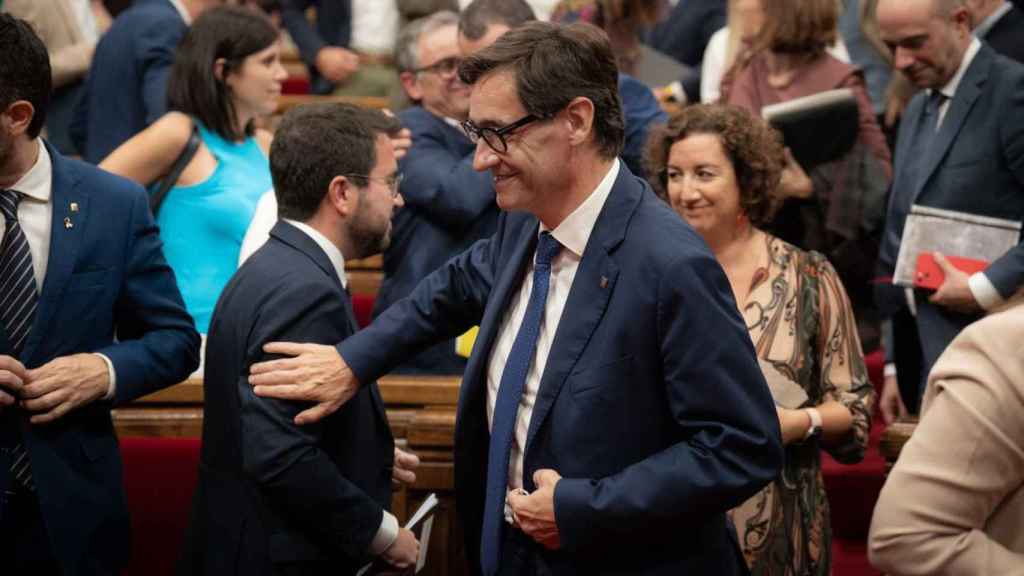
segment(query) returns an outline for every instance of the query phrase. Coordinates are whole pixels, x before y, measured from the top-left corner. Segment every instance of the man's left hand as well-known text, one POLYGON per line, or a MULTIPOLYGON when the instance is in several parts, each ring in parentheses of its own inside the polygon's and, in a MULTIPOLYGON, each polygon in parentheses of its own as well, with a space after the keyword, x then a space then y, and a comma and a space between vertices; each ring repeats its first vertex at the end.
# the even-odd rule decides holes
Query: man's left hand
POLYGON ((560 548, 560 538, 555 518, 554 501, 555 488, 561 477, 556 471, 549 469, 540 469, 535 472, 533 476, 536 489, 532 494, 525 495, 510 492, 507 498, 514 519, 518 527, 526 534, 540 544, 549 549, 556 550, 560 548))
POLYGON ((394 447, 393 483, 398 484, 404 483, 410 485, 416 482, 416 476, 414 470, 419 466, 420 462, 419 457, 412 453, 403 451, 397 447, 394 447))
POLYGON ((933 256, 944 276, 944 281, 936 291, 929 299, 931 303, 960 312, 969 313, 980 311, 980 307, 971 291, 968 280, 969 275, 954 266, 941 254, 937 252, 933 256))
POLYGON ((22 407, 33 414, 30 419, 31 424, 43 424, 57 420, 69 412, 105 396, 109 389, 109 372, 106 362, 96 354, 82 353, 57 358, 35 369, 29 371, 29 380, 22 390, 22 407))

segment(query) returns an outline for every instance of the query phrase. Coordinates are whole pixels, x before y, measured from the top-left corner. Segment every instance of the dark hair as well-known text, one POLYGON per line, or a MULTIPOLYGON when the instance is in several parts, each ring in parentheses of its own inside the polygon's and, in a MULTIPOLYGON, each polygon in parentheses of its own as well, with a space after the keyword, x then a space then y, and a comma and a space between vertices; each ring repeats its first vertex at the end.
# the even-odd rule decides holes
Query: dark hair
POLYGON ((645 158, 647 173, 655 176, 650 182, 658 196, 667 201, 667 166, 669 153, 672 145, 693 135, 708 134, 717 136, 736 174, 741 206, 753 226, 761 226, 769 220, 775 207, 772 196, 778 186, 785 161, 781 135, 764 121, 752 115, 745 109, 732 105, 718 104, 689 105, 671 117, 667 125, 653 128, 648 143, 645 158))
POLYGON ((51 92, 51 71, 48 53, 44 44, 26 21, 14 17, 7 14, 0 14, 0 111, 5 110, 16 101, 24 100, 33 105, 34 114, 26 133, 32 139, 38 137, 44 125, 51 92))
POLYGON ((257 11, 235 6, 219 6, 206 11, 193 23, 178 47, 168 83, 168 109, 182 112, 196 118, 208 128, 228 140, 239 140, 253 133, 254 127, 251 122, 246 126, 238 126, 235 108, 229 89, 223 78, 240 68, 245 58, 269 47, 278 40, 278 33, 268 18, 257 11), (223 58, 225 62, 221 80, 214 73, 214 62, 223 58))
POLYGON ((512 29, 537 19, 531 6, 523 0, 474 0, 460 12, 458 28, 459 32, 471 40, 478 40, 484 36, 491 25, 502 24, 512 29))
POLYGON ((839 10, 836 0, 762 0, 765 17, 765 24, 754 43, 757 47, 771 50, 779 53, 806 53, 820 56, 838 37, 837 27, 839 10))
MULTIPOLYGON (((398 120, 379 111, 342 103, 324 103, 296 107, 285 114, 275 134, 269 156, 270 168, 280 217, 306 221, 315 214, 332 180, 338 175, 351 174, 369 174, 376 163, 376 138, 378 134, 395 135, 401 128, 398 120)), ((364 177, 360 186, 367 185, 364 177)))
POLYGON ((527 112, 540 117, 548 117, 558 112, 576 97, 587 97, 595 107, 593 127, 597 146, 604 157, 612 159, 622 151, 624 136, 624 122, 618 90, 618 71, 607 35, 593 25, 576 23, 564 25, 536 21, 511 29, 490 46, 481 50, 464 60, 459 69, 460 78, 468 85, 473 85, 481 78, 495 72, 509 70, 514 73, 518 98, 527 112))

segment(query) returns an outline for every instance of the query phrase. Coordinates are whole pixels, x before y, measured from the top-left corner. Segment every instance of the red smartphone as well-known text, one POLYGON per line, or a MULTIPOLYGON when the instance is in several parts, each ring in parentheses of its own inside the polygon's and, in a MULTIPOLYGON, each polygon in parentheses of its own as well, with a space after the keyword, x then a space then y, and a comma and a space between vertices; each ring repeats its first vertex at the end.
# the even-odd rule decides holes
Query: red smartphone
MULTIPOLYGON (((941 269, 935 261, 933 252, 922 252, 918 257, 915 272, 914 286, 918 288, 937 290, 944 280, 944 275, 941 269)), ((946 259, 955 267, 969 275, 984 270, 990 263, 984 260, 945 255, 946 259)))

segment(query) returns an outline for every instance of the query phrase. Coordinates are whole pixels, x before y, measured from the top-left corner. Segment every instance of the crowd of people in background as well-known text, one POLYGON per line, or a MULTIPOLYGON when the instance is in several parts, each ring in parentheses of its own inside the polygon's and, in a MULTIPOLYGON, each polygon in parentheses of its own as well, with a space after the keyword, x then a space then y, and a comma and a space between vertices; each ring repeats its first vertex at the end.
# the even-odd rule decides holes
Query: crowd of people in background
POLYGON ((456 483, 470 562, 487 574, 656 573, 663 569, 769 574, 831 574, 831 522, 821 469, 822 450, 844 464, 862 460, 876 413, 888 424, 911 413, 922 420, 877 502, 869 544, 872 562, 891 574, 1008 573, 1024 564, 1019 512, 1024 503, 1024 351, 1019 343, 1024 282, 1024 10, 1002 0, 0 0, 0 522, 0 549, 24 572, 111 574, 125 561, 120 537, 128 531, 109 409, 205 369, 206 385, 231 383, 207 398, 201 481, 185 563, 189 573, 272 573, 265 566, 291 562, 301 569, 355 573, 368 558, 406 571, 419 545, 388 511, 390 481, 410 481, 416 458, 395 448, 373 380, 388 372, 464 375, 456 442, 456 483), (1016 224, 1016 242, 997 256, 933 253, 943 281, 928 290, 895 282, 912 241, 907 219, 921 208, 1016 224), (859 119, 853 145, 838 159, 804 166, 761 112, 766 107, 842 88, 851 90, 859 119), (383 278, 368 329, 355 327, 344 262, 382 253, 383 278), (388 103, 383 113, 353 104, 311 104, 277 117, 283 90, 299 65, 309 94, 388 103), (873 387, 864 357, 879 349, 885 356, 884 379, 873 387), (616 540, 647 548, 643 562, 600 546, 616 540), (323 386, 316 391, 287 392, 302 368, 323 386), (667 531, 683 514, 695 518, 674 542, 667 531), (951 257, 986 260, 984 269, 965 271, 951 257), (58 520, 58 509, 89 519, 72 527, 58 520), (266 352, 261 345, 276 341, 313 342, 266 352), (469 354, 455 341, 480 330, 469 354), (237 559, 217 556, 220 548, 251 550, 237 559), (366 440, 366 454, 351 451, 353 438, 366 440))

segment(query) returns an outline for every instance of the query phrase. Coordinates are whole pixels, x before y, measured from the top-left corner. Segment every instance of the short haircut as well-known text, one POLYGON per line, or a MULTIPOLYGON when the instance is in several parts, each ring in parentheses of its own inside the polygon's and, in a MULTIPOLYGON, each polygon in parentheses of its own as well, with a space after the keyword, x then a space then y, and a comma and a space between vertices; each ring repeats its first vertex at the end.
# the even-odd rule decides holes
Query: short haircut
POLYGON ((528 22, 537 20, 534 12, 530 5, 524 0, 474 0, 460 12, 458 25, 460 33, 470 40, 478 40, 484 36, 491 25, 506 25, 509 29, 516 28, 528 22))
POLYGON ((553 116, 577 97, 587 97, 595 107, 593 125, 596 144, 601 155, 609 159, 620 155, 624 139, 624 122, 618 88, 618 71, 607 35, 593 25, 576 23, 564 25, 536 21, 511 29, 490 46, 479 51, 462 62, 459 73, 463 82, 470 86, 489 74, 508 70, 514 74, 518 98, 527 112, 542 118, 553 116))
POLYGON ((773 195, 779 184, 785 161, 781 135, 764 121, 740 107, 722 104, 689 105, 671 117, 667 125, 653 128, 646 151, 645 162, 652 186, 659 197, 667 201, 667 164, 672 145, 693 135, 706 134, 717 136, 736 174, 740 195, 740 204, 753 226, 761 226, 771 218, 774 207, 773 195))
MULTIPOLYGON (((368 175, 376 164, 376 139, 378 134, 392 136, 402 129, 398 120, 379 111, 341 103, 324 103, 296 107, 285 114, 275 134, 269 156, 271 173, 280 217, 304 222, 316 213, 332 180, 339 175, 368 175)), ((366 186, 366 178, 347 177, 361 188, 366 186)))
POLYGON ((758 46, 779 53, 808 53, 816 55, 824 53, 828 47, 835 43, 838 37, 837 29, 839 13, 837 0, 762 0, 765 24, 756 41, 758 46))
POLYGON ((235 107, 229 88, 224 80, 230 72, 237 72, 247 57, 267 48, 278 40, 279 34, 266 16, 254 10, 233 6, 219 6, 206 11, 194 21, 178 47, 168 83, 168 109, 182 112, 197 119, 210 130, 230 141, 240 140, 254 132, 253 123, 238 127, 235 107), (225 61, 222 78, 218 79, 214 73, 214 64, 219 58, 225 61))
POLYGON ((33 139, 38 137, 45 123, 47 110, 51 95, 51 71, 48 53, 46 47, 27 22, 4 13, 0 15, 0 111, 6 110, 13 103, 20 100, 28 101, 34 107, 34 114, 27 130, 27 135, 33 139))
POLYGON ((451 11, 443 10, 413 21, 408 24, 401 29, 396 40, 394 52, 396 67, 399 72, 410 72, 421 66, 418 50, 418 44, 421 37, 434 31, 449 26, 458 26, 458 15, 451 11))

